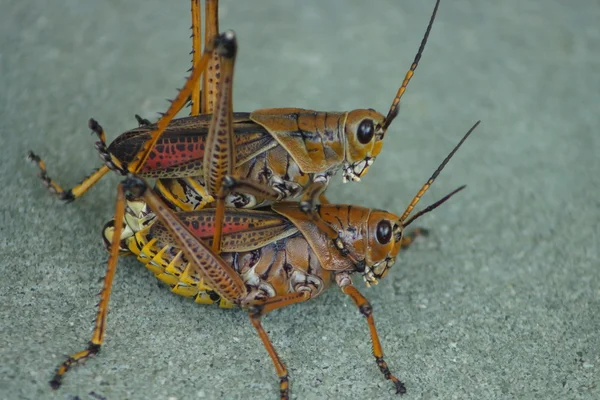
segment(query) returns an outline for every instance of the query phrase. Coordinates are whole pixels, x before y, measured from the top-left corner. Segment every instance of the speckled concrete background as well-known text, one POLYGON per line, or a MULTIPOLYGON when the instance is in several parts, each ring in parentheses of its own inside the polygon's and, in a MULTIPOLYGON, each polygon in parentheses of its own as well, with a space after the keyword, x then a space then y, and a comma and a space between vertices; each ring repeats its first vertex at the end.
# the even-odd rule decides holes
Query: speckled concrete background
MULTIPOLYGON (((600 5, 596 0, 527 2, 516 0, 490 2, 443 0, 426 52, 376 164, 361 184, 335 185, 329 192, 331 199, 399 212, 475 119, 484 122, 451 163, 423 201, 428 204, 465 182, 468 189, 419 222, 434 233, 402 255, 389 276, 372 290, 359 286, 371 301, 389 365, 407 384, 407 399, 595 399, 600 397, 600 272, 599 268, 600 182, 599 92, 600 88, 600 5)), ((271 362, 244 313, 200 306, 171 294, 133 259, 123 260, 117 273, 106 343, 100 356, 71 372, 60 392, 50 392, 47 382, 64 355, 82 348, 89 338, 106 257, 98 234, 112 212, 117 176, 112 175, 74 204, 64 206, 48 195, 24 157, 30 148, 44 156, 51 174, 65 185, 73 185, 99 164, 86 124, 92 115, 105 126, 110 139, 135 125, 134 112, 152 118, 167 106, 163 99, 174 96, 189 66, 189 1, 58 0, 38 3, 4 0, 0 2, 0 193, 0 264, 0 399, 94 399, 92 392, 110 399, 252 399, 277 398, 277 381, 271 362)), ((222 1, 221 27, 236 29, 240 43, 234 105, 239 112, 280 105, 338 111, 369 106, 385 112, 417 49, 434 1, 255 0, 242 2, 222 1)), ((273 313, 263 322, 290 371, 293 399, 396 399, 372 360, 366 324, 348 299, 334 289, 318 299, 273 313)))

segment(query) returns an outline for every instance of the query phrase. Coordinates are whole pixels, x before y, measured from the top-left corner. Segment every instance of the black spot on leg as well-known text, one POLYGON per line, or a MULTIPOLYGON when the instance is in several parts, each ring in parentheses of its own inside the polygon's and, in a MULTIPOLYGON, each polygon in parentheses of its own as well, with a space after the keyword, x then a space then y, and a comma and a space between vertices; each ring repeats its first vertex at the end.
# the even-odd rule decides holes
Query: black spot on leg
POLYGON ((280 387, 284 386, 284 389, 280 389, 280 398, 284 400, 289 400, 289 375, 285 374, 287 375, 280 377, 280 387))
POLYGON ((75 198, 71 190, 67 190, 59 194, 59 198, 67 203, 69 203, 75 200, 75 198))
POLYGON ((407 393, 405 385, 400 381, 394 381, 394 382, 396 389, 396 394, 397 394, 403 395, 407 393))
POLYGON ((394 377, 391 373, 387 364, 382 357, 376 357, 376 363, 386 380, 392 380, 395 386, 396 390, 396 394, 402 395, 406 394, 406 389, 403 383, 394 377))
POLYGON ((359 309, 360 313, 366 317, 368 317, 372 315, 372 310, 373 312, 372 306, 368 303, 361 305, 359 309))
POLYGON ((264 308, 264 305, 253 305, 248 308, 248 312, 251 318, 252 317, 260 317, 264 308))
POLYGON ((90 342, 88 346, 88 350, 90 354, 90 355, 94 355, 100 352, 101 345, 90 342))

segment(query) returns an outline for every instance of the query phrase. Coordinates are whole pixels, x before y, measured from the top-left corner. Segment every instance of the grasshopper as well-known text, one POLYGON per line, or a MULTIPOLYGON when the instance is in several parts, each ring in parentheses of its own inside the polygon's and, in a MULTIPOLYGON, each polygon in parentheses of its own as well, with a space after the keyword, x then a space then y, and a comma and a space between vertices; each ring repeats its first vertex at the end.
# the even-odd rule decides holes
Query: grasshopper
MULTIPOLYGON (((191 74, 165 114, 154 125, 138 117, 139 127, 124 133, 107 146, 104 129, 93 118, 88 125, 100 137, 96 145, 104 165, 74 188, 65 190, 47 175, 45 163, 30 151, 29 158, 38 164, 42 180, 58 198, 69 202, 77 199, 112 169, 123 175, 132 173, 145 178, 157 178, 155 191, 174 210, 190 211, 216 204, 219 215, 223 215, 225 206, 251 208, 304 195, 304 208, 316 220, 319 216, 311 211, 317 198, 326 203, 324 193, 331 176, 341 169, 344 181, 358 181, 367 171, 381 150, 385 134, 398 113, 400 101, 419 63, 436 16, 440 0, 437 0, 417 53, 385 116, 371 109, 360 109, 347 112, 324 112, 294 108, 274 108, 257 110, 250 113, 232 113, 233 62, 236 49, 217 49, 214 43, 218 30, 218 1, 206 1, 204 52, 201 51, 200 16, 200 0, 192 0, 193 66, 191 74), (238 184, 220 194, 225 175, 237 178, 238 184), (174 119, 191 98, 191 117, 174 119)), ((215 232, 215 250, 219 250, 221 226, 215 232)))
POLYGON ((441 199, 411 216, 416 205, 455 153, 477 126, 478 121, 463 137, 418 192, 401 216, 387 212, 355 206, 324 204, 315 208, 323 223, 336 232, 335 241, 315 223, 298 202, 279 202, 262 209, 247 209, 227 208, 222 218, 224 228, 220 255, 211 245, 219 219, 218 210, 213 208, 191 211, 176 212, 158 196, 140 176, 131 173, 118 187, 113 233, 109 258, 92 338, 87 348, 70 356, 59 366, 51 383, 53 389, 60 386, 64 375, 72 366, 99 352, 105 333, 109 299, 121 246, 119 242, 125 224, 135 222, 136 215, 126 215, 134 208, 131 203, 141 203, 150 208, 158 221, 138 232, 128 240, 130 248, 157 277, 169 284, 174 292, 204 302, 223 300, 247 311, 250 319, 274 364, 279 380, 280 399, 289 399, 289 378, 286 366, 278 355, 261 323, 262 316, 276 309, 314 298, 335 283, 353 301, 367 321, 376 363, 386 380, 391 380, 398 395, 406 392, 405 385, 389 371, 375 325, 370 303, 352 283, 353 274, 361 274, 368 287, 386 276, 401 248, 410 245, 415 235, 405 235, 405 229, 418 218, 436 208, 466 186, 462 186, 441 199), (336 241, 342 241, 346 252, 341 252, 336 241))

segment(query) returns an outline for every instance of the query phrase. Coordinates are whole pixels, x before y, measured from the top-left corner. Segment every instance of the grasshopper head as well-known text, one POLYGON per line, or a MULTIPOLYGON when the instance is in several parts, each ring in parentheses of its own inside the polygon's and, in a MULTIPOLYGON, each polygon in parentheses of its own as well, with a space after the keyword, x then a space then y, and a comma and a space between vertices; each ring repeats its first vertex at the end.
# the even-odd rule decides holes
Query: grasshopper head
POLYGON ((382 140, 385 132, 383 128, 385 117, 381 114, 371 109, 361 109, 349 112, 345 123, 346 147, 345 161, 343 168, 343 178, 345 183, 347 180, 358 181, 365 174, 377 155, 380 153, 382 146, 382 140))
POLYGON ((375 210, 369 216, 367 224, 367 240, 365 266, 363 277, 367 285, 377 284, 378 280, 384 277, 394 263, 401 246, 404 227, 397 216, 388 212, 375 210))

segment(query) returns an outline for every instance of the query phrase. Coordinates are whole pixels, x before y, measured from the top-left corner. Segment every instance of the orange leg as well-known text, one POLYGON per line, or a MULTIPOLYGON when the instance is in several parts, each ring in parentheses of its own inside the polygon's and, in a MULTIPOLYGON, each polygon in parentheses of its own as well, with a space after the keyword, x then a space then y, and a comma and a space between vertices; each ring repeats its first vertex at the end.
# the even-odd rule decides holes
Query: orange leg
MULTIPOLYGON (((213 108, 219 88, 220 78, 219 72, 220 66, 220 57, 217 52, 213 52, 212 57, 203 75, 202 83, 199 79, 195 84, 191 96, 191 110, 190 115, 195 116, 201 114, 208 114, 212 113, 213 108)), ((192 28, 192 64, 196 65, 198 59, 202 53, 201 14, 201 9, 200 0, 191 0, 192 28)), ((205 9, 205 19, 204 23, 205 29, 204 40, 205 38, 205 48, 211 46, 210 42, 219 34, 218 11, 218 0, 206 0, 205 9)))
POLYGON ((395 386, 397 394, 406 394, 406 389, 404 384, 393 375, 391 373, 385 361, 383 352, 372 314, 372 307, 366 298, 353 286, 348 285, 341 288, 342 292, 349 295, 359 309, 360 313, 366 317, 370 332, 373 347, 372 350, 376 360, 377 365, 387 380, 391 380, 395 386))
POLYGON ((61 200, 68 202, 74 201, 84 193, 104 176, 110 169, 105 164, 89 176, 84 179, 81 183, 70 189, 64 189, 50 177, 48 175, 44 161, 37 155, 30 151, 28 154, 28 159, 37 165, 40 170, 39 175, 42 180, 51 193, 57 196, 61 200))
POLYGON ((116 271, 119 252, 119 242, 123 226, 123 220, 125 212, 125 196, 123 186, 119 184, 118 188, 115 214, 114 219, 114 228, 113 239, 110 249, 110 256, 108 262, 102 290, 92 338, 87 348, 68 357, 66 361, 61 364, 57 370, 50 384, 53 389, 57 389, 60 387, 64 374, 74 365, 98 353, 103 342, 106 326, 108 307, 111 291, 112 284, 116 271))
MULTIPOLYGON (((37 155, 30 151, 28 154, 28 159, 36 164, 40 170, 39 176, 52 194, 56 195, 59 199, 68 202, 73 201, 81 196, 103 177, 110 169, 107 163, 99 168, 77 185, 70 189, 64 189, 51 178, 47 174, 46 167, 44 161, 37 155)), ((96 147, 106 162, 112 161, 106 149, 105 136, 105 132, 99 124, 92 118, 89 122, 89 128, 93 130, 97 135, 100 141, 96 142, 96 147)), ((121 170, 120 165, 114 165, 113 168, 121 170)))
POLYGON ((278 296, 267 300, 261 304, 251 306, 248 311, 250 319, 274 364, 278 376, 280 381, 280 396, 281 400, 289 400, 289 376, 285 365, 278 355, 261 323, 261 316, 276 309, 307 300, 311 297, 308 292, 301 292, 283 296, 278 296))
MULTIPOLYGON (((220 67, 221 57, 215 50, 203 76, 201 96, 202 98, 200 112, 204 114, 212 114, 217 100, 217 95, 220 90, 220 83, 222 79, 220 72, 220 67)), ((205 48, 210 47, 210 41, 219 34, 218 7, 218 0, 206 0, 205 5, 205 48)))
MULTIPOLYGON (((220 71, 221 84, 217 94, 206 142, 203 164, 204 179, 209 194, 220 194, 223 178, 232 174, 235 163, 235 144, 233 138, 233 79, 235 59, 237 52, 237 41, 235 35, 232 31, 226 31, 220 38, 220 42, 215 51, 221 59, 220 71)), ((218 196, 216 205, 217 221, 213 243, 213 251, 218 254, 221 247, 222 225, 225 208, 225 200, 224 196, 218 196)))
MULTIPOLYGON (((201 28, 201 13, 200 0, 191 0, 192 30, 192 65, 196 65, 197 59, 201 54, 201 45, 202 41, 201 28)), ((200 114, 201 105, 200 94, 200 79, 194 85, 191 95, 191 111, 190 115, 193 116, 200 114)))

